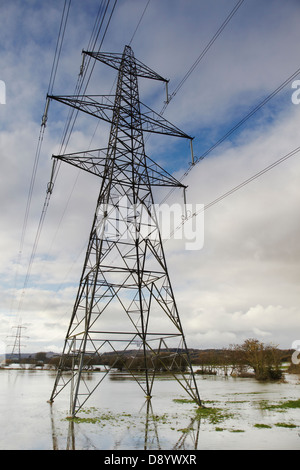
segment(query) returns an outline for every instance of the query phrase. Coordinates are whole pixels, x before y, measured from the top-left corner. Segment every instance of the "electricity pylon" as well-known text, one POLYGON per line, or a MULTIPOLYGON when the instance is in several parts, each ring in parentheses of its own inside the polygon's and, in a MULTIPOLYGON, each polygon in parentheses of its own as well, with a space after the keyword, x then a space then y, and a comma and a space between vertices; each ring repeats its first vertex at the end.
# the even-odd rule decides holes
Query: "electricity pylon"
POLYGON ((155 375, 159 369, 171 372, 192 398, 200 405, 201 403, 167 268, 152 192, 152 186, 184 187, 176 179, 145 154, 143 131, 186 138, 190 137, 139 101, 138 76, 168 82, 135 58, 131 48, 126 45, 123 54, 84 52, 95 59, 118 70, 118 79, 114 101, 111 95, 91 96, 52 96, 48 97, 108 122, 111 126, 108 147, 90 151, 54 156, 58 160, 68 163, 100 177, 101 185, 80 282, 50 402, 70 383, 71 387, 70 413, 74 416, 112 368, 116 367, 128 370, 143 390, 147 398, 151 398, 155 375), (112 359, 92 391, 85 379, 85 371, 95 359, 99 360, 100 356, 112 359), (63 374, 72 359, 72 373, 63 374), (108 351, 113 354, 105 356, 108 351))
POLYGON ((16 328, 16 334, 13 336, 9 336, 14 338, 14 342, 12 346, 11 354, 10 355, 10 359, 14 359, 14 357, 17 357, 18 359, 19 364, 21 364, 21 358, 22 360, 21 353, 21 343, 22 329, 24 329, 27 327, 20 325, 18 325, 11 328, 16 328))

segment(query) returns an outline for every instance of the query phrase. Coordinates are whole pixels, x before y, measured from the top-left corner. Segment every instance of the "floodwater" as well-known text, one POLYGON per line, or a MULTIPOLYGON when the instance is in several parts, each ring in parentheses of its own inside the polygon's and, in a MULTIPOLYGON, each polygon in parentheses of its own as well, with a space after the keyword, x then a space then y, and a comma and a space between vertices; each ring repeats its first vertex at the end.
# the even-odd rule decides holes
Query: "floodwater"
MULTIPOLYGON (((67 419, 69 407, 69 389, 63 390, 51 406, 47 401, 51 394, 56 372, 45 370, 14 370, 5 368, 0 370, 0 450, 62 450, 66 449, 87 450, 97 449, 102 450, 212 450, 279 449, 300 450, 300 417, 299 408, 281 408, 265 409, 265 404, 277 405, 288 400, 299 400, 300 376, 286 374, 284 383, 260 383, 251 378, 237 378, 220 376, 197 376, 197 382, 200 394, 207 407, 218 408, 217 420, 210 417, 199 417, 196 412, 196 406, 188 400, 186 393, 174 379, 162 376, 155 381, 152 400, 147 402, 138 384, 125 374, 112 374, 105 379, 91 396, 86 404, 84 411, 79 413, 80 422, 71 422, 67 419)), ((102 372, 90 373, 91 388, 94 381, 99 380, 94 375, 102 372)))

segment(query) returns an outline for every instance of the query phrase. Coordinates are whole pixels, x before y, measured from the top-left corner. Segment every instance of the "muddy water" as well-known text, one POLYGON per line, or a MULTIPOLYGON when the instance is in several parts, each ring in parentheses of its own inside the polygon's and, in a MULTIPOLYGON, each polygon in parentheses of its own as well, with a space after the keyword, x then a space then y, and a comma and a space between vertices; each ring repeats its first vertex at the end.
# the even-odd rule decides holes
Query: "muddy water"
MULTIPOLYGON (((51 406, 47 401, 51 393, 55 376, 54 372, 43 370, 15 370, 1 369, 0 374, 0 449, 46 450, 51 449, 91 449, 138 450, 204 449, 300 449, 300 408, 291 408, 284 411, 280 408, 266 409, 266 404, 278 405, 282 402, 299 399, 300 376, 286 375, 285 383, 260 383, 250 378, 245 379, 219 376, 198 376, 197 381, 201 397, 208 407, 217 409, 216 415, 202 416, 199 420, 194 403, 190 403, 184 390, 172 379, 165 377, 156 380, 151 402, 146 402, 142 392, 137 383, 125 375, 115 374, 107 377, 90 398, 80 416, 80 422, 70 423, 67 419, 69 404, 68 390, 62 392, 51 406)), ((96 379, 94 374, 89 374, 91 387, 96 379)))

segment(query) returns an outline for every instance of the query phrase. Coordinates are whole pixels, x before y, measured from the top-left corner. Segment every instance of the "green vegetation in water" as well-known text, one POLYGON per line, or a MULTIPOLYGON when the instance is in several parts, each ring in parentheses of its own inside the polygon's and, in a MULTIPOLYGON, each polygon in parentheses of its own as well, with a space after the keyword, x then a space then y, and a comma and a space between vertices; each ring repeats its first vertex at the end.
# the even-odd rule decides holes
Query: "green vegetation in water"
MULTIPOLYGON (((275 426, 276 426, 280 428, 290 428, 292 429, 297 428, 296 424, 292 423, 275 423, 274 427, 275 426)), ((256 428, 265 429, 270 429, 273 427, 268 424, 254 424, 255 429, 256 428)))
POLYGON ((217 424, 223 421, 233 417, 233 413, 228 412, 227 410, 224 410, 221 408, 205 407, 201 407, 196 410, 196 414, 199 419, 205 419, 212 424, 217 424))
POLYGON ((269 429, 273 428, 269 425, 257 423, 257 424, 254 425, 254 427, 264 429, 269 429))
POLYGON ((291 428, 296 428, 297 426, 295 424, 291 423, 277 423, 274 425, 278 427, 291 428))
POLYGON ((285 411, 289 409, 293 409, 300 408, 300 399, 296 400, 290 400, 276 404, 268 404, 270 403, 264 400, 260 402, 260 405, 261 409, 266 410, 270 410, 285 411))
POLYGON ((81 408, 80 413, 86 415, 84 416, 67 417, 66 419, 74 422, 75 423, 86 423, 99 424, 103 425, 103 426, 109 422, 111 424, 117 423, 124 420, 126 418, 131 417, 131 414, 125 413, 118 414, 114 414, 109 411, 105 413, 98 414, 97 416, 85 416, 99 411, 94 407, 90 408, 82 409, 81 408))
MULTIPOLYGON (((245 430, 239 429, 229 429, 229 432, 236 433, 241 433, 245 432, 245 430)), ((225 429, 227 428, 215 427, 215 431, 220 432, 227 430, 225 429)))
POLYGON ((182 434, 186 434, 190 432, 191 430, 192 429, 188 427, 186 428, 178 429, 178 431, 184 433, 182 434))
POLYGON ((196 404, 195 400, 191 399, 174 399, 172 400, 176 403, 194 404, 196 404))
MULTIPOLYGON (((228 412, 228 411, 221 408, 217 408, 211 407, 203 406, 201 407, 197 407, 196 411, 196 415, 197 419, 203 419, 207 420, 210 424, 217 424, 221 422, 234 416, 233 413, 228 412)), ((187 399, 173 399, 174 402, 184 404, 196 404, 195 400, 187 399)), ((215 402, 210 401, 205 404, 212 404, 215 402)))
POLYGON ((160 422, 164 424, 165 423, 167 423, 168 416, 165 412, 163 415, 151 415, 150 420, 151 418, 152 422, 160 422))
MULTIPOLYGON (((261 409, 269 411, 285 412, 289 410, 296 409, 300 408, 300 399, 296 400, 292 400, 282 401, 276 404, 270 404, 268 401, 264 400, 260 402, 260 405, 261 409)), ((275 424, 276 427, 290 428, 294 428, 298 427, 295 424, 291 423, 280 422, 275 424)), ((271 426, 260 424, 253 425, 257 428, 271 428, 271 426)))
MULTIPOLYGON (((74 417, 67 417, 66 419, 75 423, 83 423, 98 424, 102 426, 108 424, 112 426, 116 426, 121 422, 123 422, 127 420, 130 425, 134 427, 136 426, 136 417, 129 413, 124 412, 122 413, 114 413, 110 411, 104 412, 100 412, 95 406, 90 408, 84 408, 80 410, 78 414, 74 417), (94 416, 88 416, 92 414, 94 416)), ((153 423, 168 424, 168 415, 165 413, 161 415, 157 415, 153 414, 149 415, 149 424, 153 423)), ((141 422, 143 421, 141 418, 141 422)))
MULTIPOLYGON (((280 423, 275 423, 276 428, 277 427, 290 428, 295 428, 298 426, 292 423, 288 423, 278 422, 280 423)), ((271 425, 261 424, 255 424, 254 427, 258 428, 267 429, 271 429, 272 427, 271 425)))
MULTIPOLYGON (((67 418, 75 423, 86 423, 97 424, 103 427, 107 424, 111 426, 118 426, 120 422, 128 421, 128 427, 136 427, 136 417, 126 412, 120 413, 114 413, 110 411, 101 411, 94 407, 83 409, 75 417, 67 418)), ((206 402, 206 406, 198 407, 195 401, 190 399, 173 399, 175 403, 195 405, 191 411, 195 420, 203 420, 211 424, 215 425, 215 431, 221 432, 227 430, 219 424, 235 416, 235 414, 223 408, 213 406, 217 402, 206 402), (209 404, 212 406, 207 406, 209 404)), ((296 400, 290 400, 282 401, 276 404, 271 404, 266 400, 260 402, 261 409, 266 410, 285 411, 289 409, 295 409, 300 408, 300 399, 296 400)), ((152 424, 159 423, 163 425, 169 425, 171 430, 175 430, 176 428, 172 426, 174 417, 165 413, 161 415, 149 415, 149 422, 147 426, 152 424)), ((277 422, 274 426, 285 428, 297 428, 295 424, 291 423, 277 422)), ((258 423, 253 426, 258 429, 271 429, 271 425, 258 423)), ((189 427, 177 429, 178 431, 186 434, 192 430, 192 427, 189 427)), ((241 429, 228 429, 227 431, 240 433, 245 431, 241 429)), ((241 403, 239 401, 230 403, 241 403)), ((176 418, 177 420, 180 416, 180 413, 176 418)))

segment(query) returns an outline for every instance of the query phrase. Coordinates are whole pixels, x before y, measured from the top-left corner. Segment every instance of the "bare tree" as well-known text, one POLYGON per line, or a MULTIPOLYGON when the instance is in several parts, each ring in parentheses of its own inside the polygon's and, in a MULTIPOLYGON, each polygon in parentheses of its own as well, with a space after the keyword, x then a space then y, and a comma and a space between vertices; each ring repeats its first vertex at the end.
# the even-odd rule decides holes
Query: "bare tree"
POLYGON ((238 354, 238 364, 246 366, 253 369, 255 376, 258 380, 276 380, 282 378, 282 371, 280 367, 281 361, 281 354, 277 346, 270 344, 266 345, 260 342, 256 339, 248 339, 241 345, 235 345, 234 349, 238 354))

